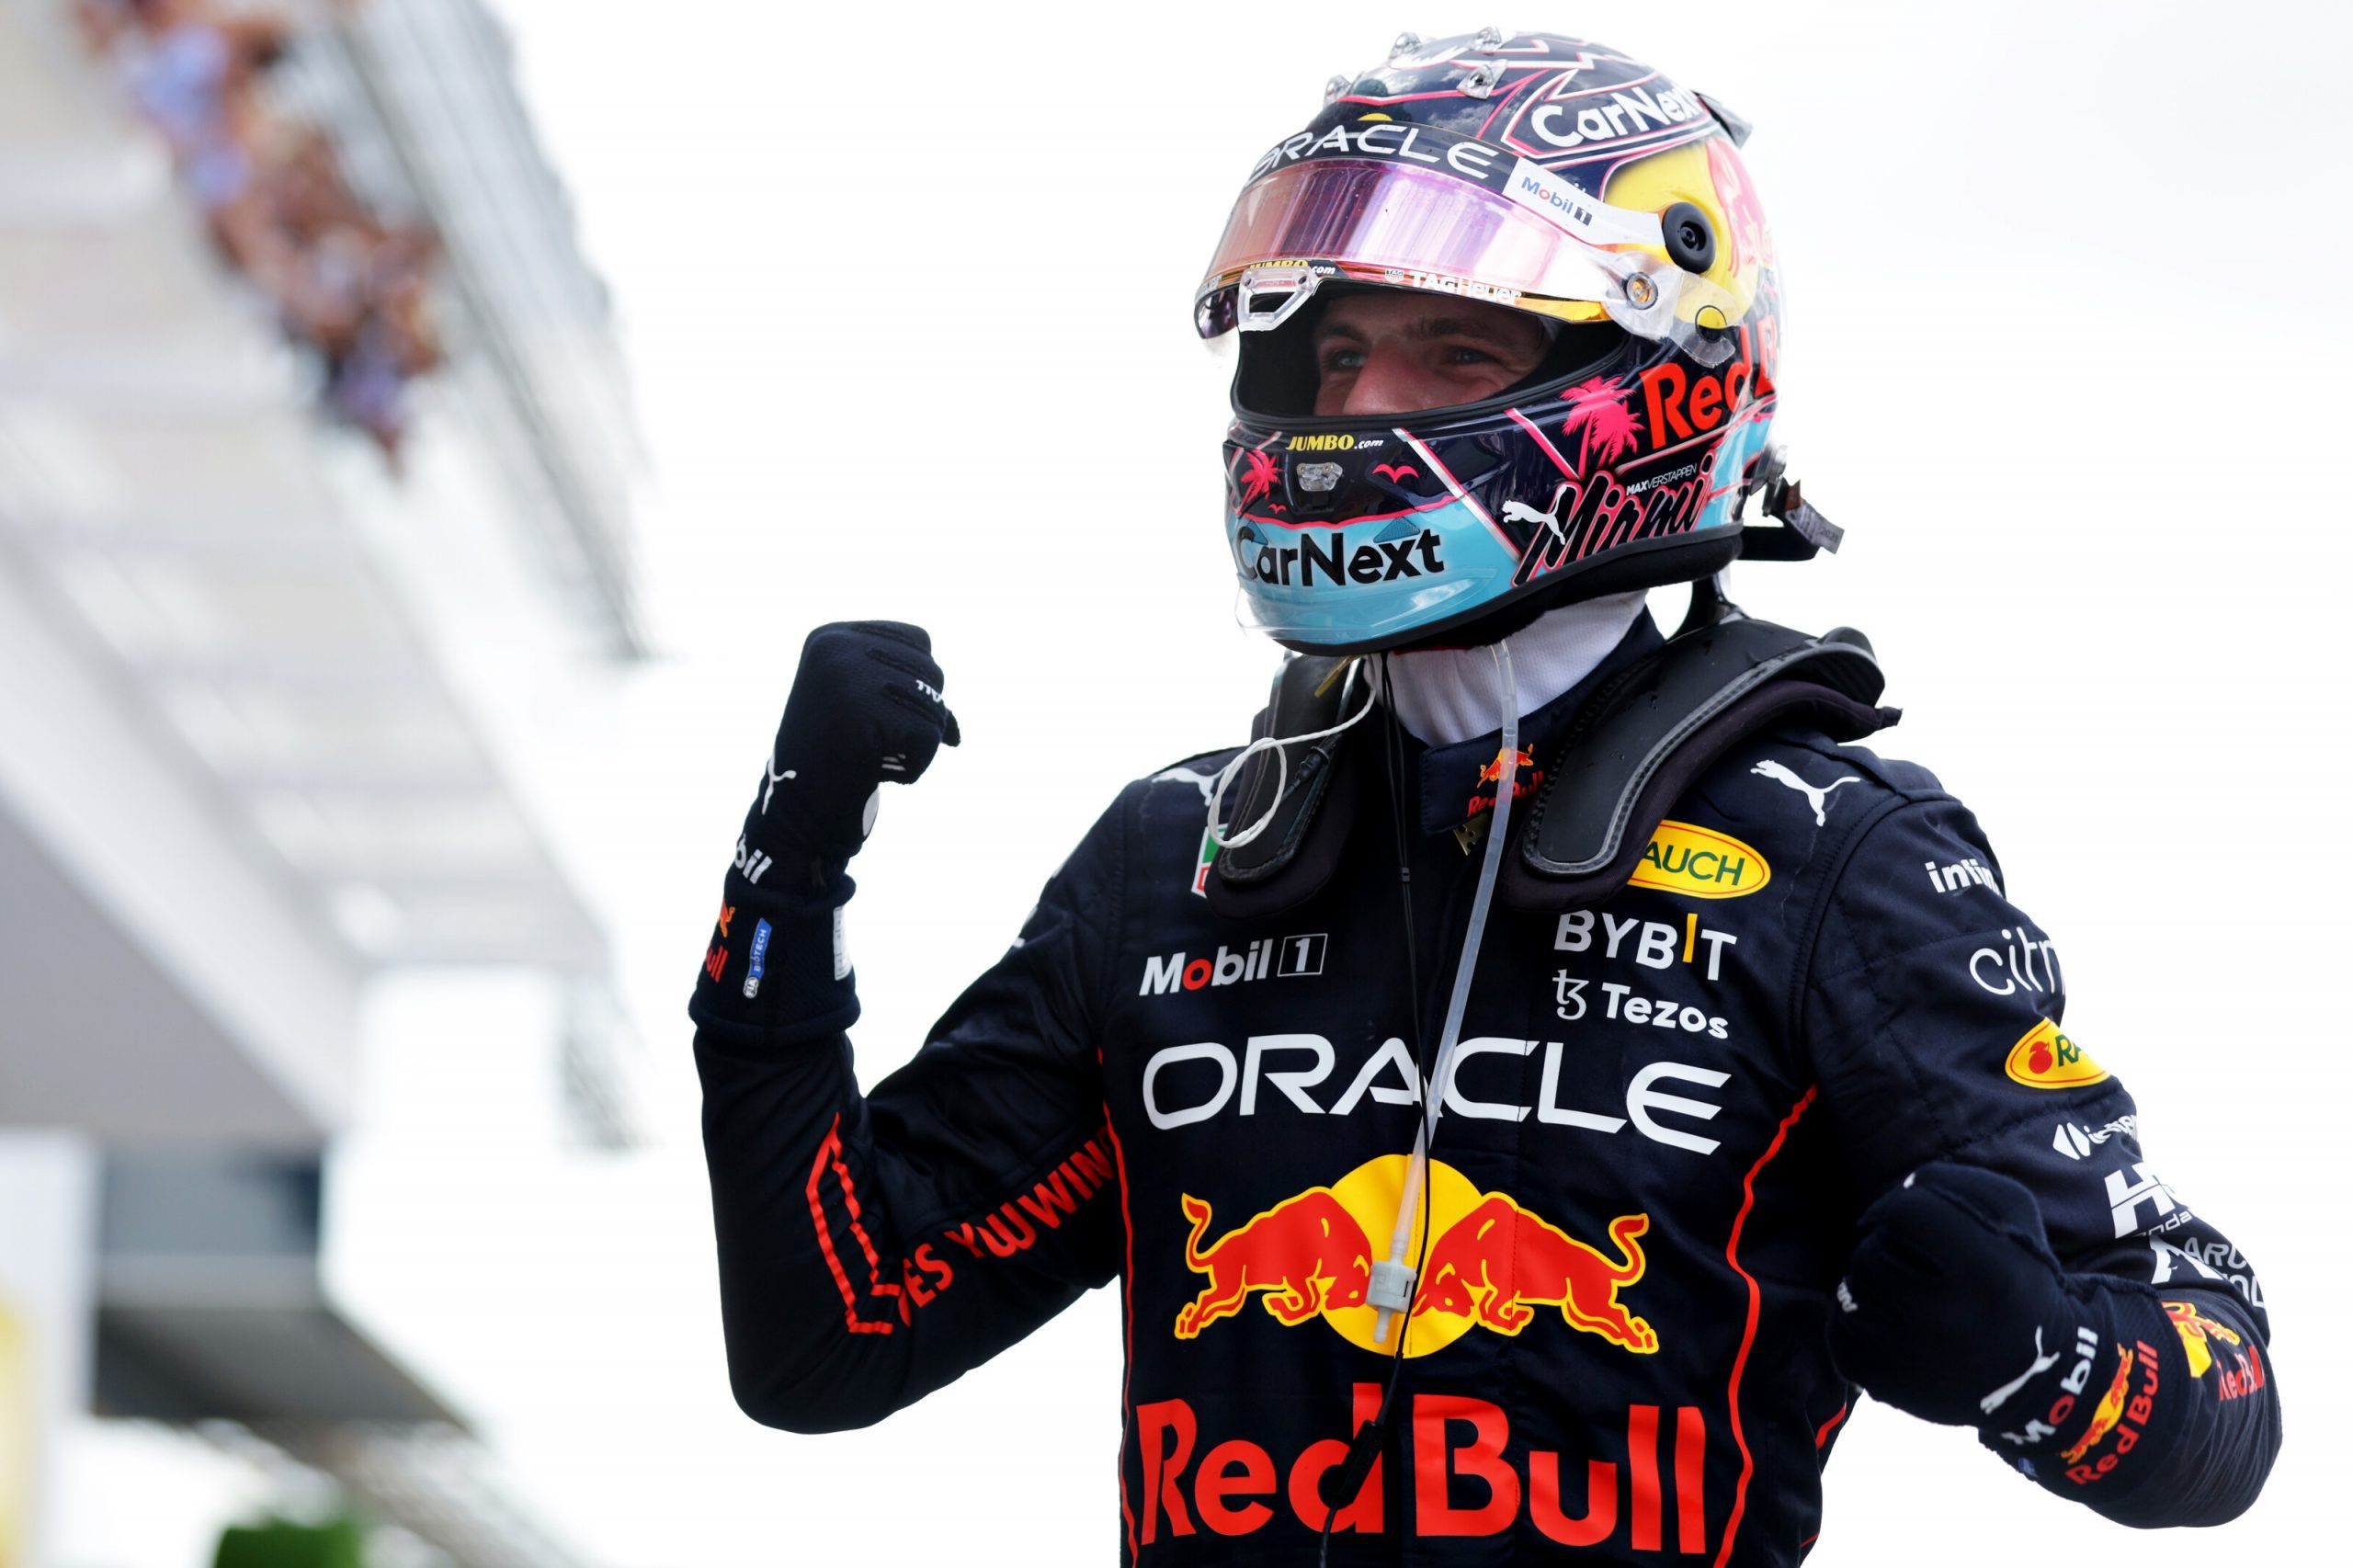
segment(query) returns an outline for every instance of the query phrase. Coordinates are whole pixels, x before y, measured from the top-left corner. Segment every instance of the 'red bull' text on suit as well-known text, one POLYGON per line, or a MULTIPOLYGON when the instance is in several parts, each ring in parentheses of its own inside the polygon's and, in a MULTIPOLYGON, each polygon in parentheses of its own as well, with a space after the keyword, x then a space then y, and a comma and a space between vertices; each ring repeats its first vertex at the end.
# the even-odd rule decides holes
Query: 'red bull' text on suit
MULTIPOLYGON (((1863 1210, 1934 1161, 1999 1174, 2029 1188, 2067 1272, 2148 1301, 2151 1332, 2016 1345, 2018 1382, 1985 1392, 1985 1443, 2047 1489, 2131 1524, 2217 1523, 2252 1500, 2279 1442, 2262 1292, 2249 1265, 2143 1154, 2131 1096, 2063 1025, 2063 966, 2052 938, 2006 898, 1999 865, 1971 815, 1923 769, 1790 725, 1739 742, 1680 794, 1628 885, 1586 908, 1525 910, 1500 897, 1489 919, 1449 1082, 1426 1086, 1420 1043, 1438 1038, 1479 863, 1472 835, 1497 788, 1497 737, 1432 750, 1401 736, 1414 917, 1409 964, 1379 713, 1344 744, 1341 786, 1358 792, 1346 848, 1313 893, 1277 915, 1222 918, 1202 894, 1209 756, 1129 787, 1051 880, 1010 951, 958 999, 912 1061, 861 1096, 845 1032, 858 1010, 835 919, 852 885, 836 860, 808 879, 729 877, 730 940, 715 942, 694 1003, 731 1369, 745 1411, 776 1426, 817 1431, 874 1423, 1021 1338, 1091 1287, 1120 1281, 1129 1364, 1118 1522, 1120 1560, 1146 1565, 1309 1562, 1330 1510, 1334 1563, 1661 1562, 1796 1563, 1819 1530, 1820 1472, 1858 1392, 1834 1365, 1826 1335, 1863 1210), (1425 1093, 1438 1101, 1413 1303, 1382 1331, 1367 1284, 1388 1248, 1425 1093), (1398 1334, 1405 1355, 1375 1462, 1350 1495, 1337 1494, 1348 1437, 1380 1408, 1398 1334), (758 920, 766 983, 746 985, 747 926, 758 920)), ((1578 709, 1609 670, 1659 644, 1646 619, 1601 671, 1522 722, 1520 788, 1559 762, 1578 709)))

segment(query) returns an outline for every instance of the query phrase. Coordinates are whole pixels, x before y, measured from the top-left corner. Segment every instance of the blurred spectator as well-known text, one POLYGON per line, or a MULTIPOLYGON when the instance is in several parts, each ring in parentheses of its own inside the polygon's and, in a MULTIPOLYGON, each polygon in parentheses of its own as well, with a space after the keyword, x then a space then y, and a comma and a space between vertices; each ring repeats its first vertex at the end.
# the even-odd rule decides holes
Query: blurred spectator
POLYGON ((324 131, 275 115, 265 101, 262 80, 292 40, 290 24, 272 15, 226 11, 217 0, 75 0, 80 24, 91 46, 114 61, 140 113, 161 134, 222 255, 272 300, 289 334, 316 348, 325 365, 325 400, 332 414, 369 434, 395 463, 406 425, 405 388, 443 361, 430 311, 430 269, 440 247, 430 231, 381 222, 348 188, 324 131))

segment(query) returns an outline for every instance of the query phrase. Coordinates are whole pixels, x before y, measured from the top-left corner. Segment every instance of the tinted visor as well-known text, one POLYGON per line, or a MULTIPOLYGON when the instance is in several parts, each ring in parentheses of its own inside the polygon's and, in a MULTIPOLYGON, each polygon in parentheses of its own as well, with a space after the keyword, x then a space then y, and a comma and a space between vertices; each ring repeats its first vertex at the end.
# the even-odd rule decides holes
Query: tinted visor
POLYGON ((1671 318, 1677 273, 1662 257, 1631 247, 1660 243, 1656 216, 1609 208, 1524 161, 1504 176, 1502 190, 1432 166, 1329 157, 1277 167, 1248 185, 1238 200, 1197 295, 1197 325, 1206 338, 1231 329, 1263 330, 1279 324, 1324 279, 1377 282, 1461 294, 1574 320, 1608 316, 1636 331, 1639 317, 1671 318))

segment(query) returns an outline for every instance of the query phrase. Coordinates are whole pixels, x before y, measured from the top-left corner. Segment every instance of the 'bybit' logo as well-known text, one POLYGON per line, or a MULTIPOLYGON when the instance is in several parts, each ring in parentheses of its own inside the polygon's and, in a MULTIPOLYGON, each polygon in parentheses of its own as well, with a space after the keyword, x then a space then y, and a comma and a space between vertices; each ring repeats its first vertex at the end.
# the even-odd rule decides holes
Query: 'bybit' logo
POLYGON ((1755 848, 1731 835, 1669 819, 1660 823, 1630 881, 1630 886, 1657 889, 1696 898, 1719 899, 1745 896, 1765 887, 1772 875, 1768 862, 1755 848))

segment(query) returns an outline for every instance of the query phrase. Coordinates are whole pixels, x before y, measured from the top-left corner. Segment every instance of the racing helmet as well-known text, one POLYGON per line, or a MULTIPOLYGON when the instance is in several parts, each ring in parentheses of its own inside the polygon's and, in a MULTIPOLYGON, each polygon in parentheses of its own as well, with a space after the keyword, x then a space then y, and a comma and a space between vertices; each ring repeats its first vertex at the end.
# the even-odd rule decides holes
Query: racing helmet
MULTIPOLYGON (((1494 640, 1557 604, 1713 575, 1742 551, 1745 501, 1769 485, 1766 511, 1783 511, 1778 460, 1768 449, 1779 345, 1779 286, 1770 236, 1737 149, 1748 128, 1734 115, 1606 45, 1550 34, 1490 30, 1426 42, 1407 33, 1377 69, 1329 82, 1322 112, 1257 159, 1197 292, 1196 326, 1205 339, 1239 338, 1225 456, 1227 529, 1247 619, 1290 649, 1327 654, 1494 640), (1316 415, 1313 323, 1336 297, 1361 289, 1407 290, 1483 301, 1543 317, 1550 346, 1533 374, 1484 400, 1403 415, 1316 415)), ((1836 543, 1825 524, 1767 552, 1795 559, 1836 543)))

